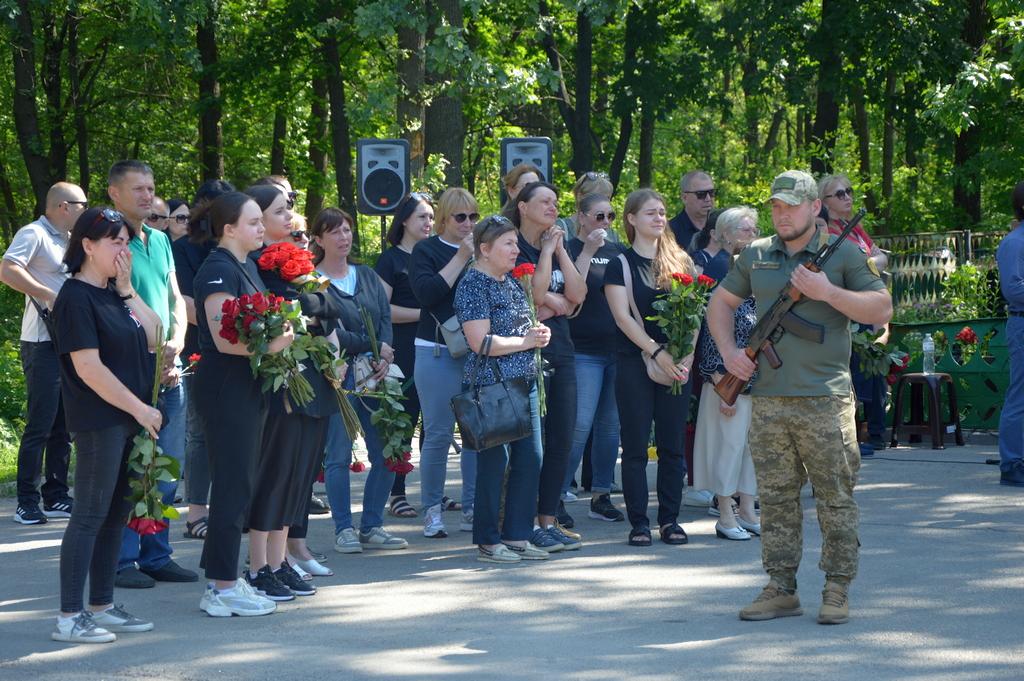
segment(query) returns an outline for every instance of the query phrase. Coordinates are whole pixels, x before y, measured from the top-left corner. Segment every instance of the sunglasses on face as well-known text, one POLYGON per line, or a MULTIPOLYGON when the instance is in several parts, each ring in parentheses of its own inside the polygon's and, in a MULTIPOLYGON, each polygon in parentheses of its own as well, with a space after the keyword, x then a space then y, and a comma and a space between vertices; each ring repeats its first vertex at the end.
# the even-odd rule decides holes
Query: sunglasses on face
POLYGON ((165 220, 169 218, 169 215, 160 215, 155 213, 149 214, 149 220, 152 221, 165 220))
POLYGON ((608 213, 600 212, 596 213, 591 216, 594 220, 598 222, 602 222, 606 220, 609 222, 613 222, 617 214, 613 211, 606 212, 608 213))
POLYGON ((300 230, 296 230, 289 233, 292 239, 297 241, 304 240, 308 240, 308 236, 306 231, 300 230))
POLYGON ((714 198, 716 194, 716 189, 707 189, 709 190, 685 191, 682 193, 686 194, 693 194, 700 200, 704 200, 709 197, 714 198))
POLYGON ((189 215, 183 214, 179 214, 172 217, 177 223, 187 223, 189 219, 189 215))
POLYGON ((846 198, 853 198, 853 192, 852 188, 848 188, 844 189, 839 189, 835 191, 831 194, 824 197, 829 198, 834 197, 838 199, 842 200, 846 198))
POLYGON ((475 212, 473 213, 458 213, 451 216, 457 223, 461 224, 465 222, 468 218, 471 222, 475 223, 479 220, 480 214, 475 212))
POLYGON ((69 200, 64 202, 67 204, 81 205, 83 207, 83 211, 88 209, 88 201, 77 201, 69 200))

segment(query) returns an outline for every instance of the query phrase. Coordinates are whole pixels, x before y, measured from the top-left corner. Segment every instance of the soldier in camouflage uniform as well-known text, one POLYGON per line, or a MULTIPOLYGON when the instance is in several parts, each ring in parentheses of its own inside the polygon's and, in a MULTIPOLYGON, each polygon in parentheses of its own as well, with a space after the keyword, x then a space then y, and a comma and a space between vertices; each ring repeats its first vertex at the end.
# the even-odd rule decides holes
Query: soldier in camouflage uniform
POLYGON ((822 344, 786 332, 775 346, 784 364, 776 370, 763 361, 752 389, 752 420, 749 437, 762 508, 762 562, 771 580, 754 602, 739 613, 742 620, 763 620, 802 614, 795 580, 802 553, 802 516, 800 490, 810 478, 824 542, 819 566, 827 575, 818 621, 826 625, 848 622, 848 588, 858 569, 858 509, 853 496, 859 462, 849 364, 851 346, 850 319, 882 325, 892 317, 892 300, 876 270, 855 245, 845 240, 819 274, 800 266, 833 237, 813 222, 820 208, 815 182, 808 173, 790 170, 774 179, 770 201, 776 235, 756 241, 742 252, 710 301, 707 322, 730 373, 745 380, 752 376, 756 365, 734 343, 733 311, 745 299, 753 294, 761 318, 788 280, 806 297, 793 311, 826 330, 822 344))

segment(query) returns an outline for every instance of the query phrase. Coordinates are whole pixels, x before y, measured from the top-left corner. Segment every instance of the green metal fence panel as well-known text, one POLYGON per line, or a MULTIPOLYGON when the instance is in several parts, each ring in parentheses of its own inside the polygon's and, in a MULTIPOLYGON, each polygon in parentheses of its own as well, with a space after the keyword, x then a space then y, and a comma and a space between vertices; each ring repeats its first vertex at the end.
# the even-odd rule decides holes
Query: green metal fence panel
MULTIPOLYGON (((909 352, 912 357, 907 371, 919 373, 922 369, 922 353, 920 341, 925 333, 936 334, 941 331, 946 340, 945 348, 936 347, 936 372, 950 374, 954 381, 962 426, 971 429, 997 430, 1002 406, 1009 381, 1009 357, 1005 332, 1006 318, 987 318, 949 321, 934 323, 897 324, 891 326, 890 342, 909 352), (965 353, 964 345, 954 338, 965 327, 971 327, 980 340, 973 350, 965 353), (969 355, 967 361, 963 360, 965 354, 969 355)), ((943 395, 943 410, 947 409, 943 395)))

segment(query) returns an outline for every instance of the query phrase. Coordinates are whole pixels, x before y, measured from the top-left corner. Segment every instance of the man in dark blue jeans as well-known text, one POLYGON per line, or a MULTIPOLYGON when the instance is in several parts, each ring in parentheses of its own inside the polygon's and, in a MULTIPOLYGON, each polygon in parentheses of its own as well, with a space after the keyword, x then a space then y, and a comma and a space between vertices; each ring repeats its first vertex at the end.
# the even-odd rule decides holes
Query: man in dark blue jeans
POLYGON ((29 525, 45 523, 48 518, 68 518, 72 509, 67 480, 70 452, 70 438, 66 428, 61 399, 58 361, 45 321, 40 318, 39 310, 49 310, 67 276, 61 269, 71 227, 88 205, 83 191, 76 185, 60 182, 51 187, 47 195, 45 214, 19 230, 0 262, 0 281, 26 295, 26 305, 21 328, 21 356, 26 385, 27 403, 27 419, 18 454, 17 485, 18 505, 14 518, 17 523, 29 525), (45 481, 42 487, 42 510, 37 483, 45 452, 45 481))
POLYGON ((1008 304, 1008 316, 1005 335, 1010 357, 1010 379, 1000 417, 999 432, 1000 466, 1001 470, 1000 484, 1024 487, 1024 182, 1020 182, 1011 194, 1015 218, 1014 229, 1002 240, 997 252, 1001 291, 1008 304))

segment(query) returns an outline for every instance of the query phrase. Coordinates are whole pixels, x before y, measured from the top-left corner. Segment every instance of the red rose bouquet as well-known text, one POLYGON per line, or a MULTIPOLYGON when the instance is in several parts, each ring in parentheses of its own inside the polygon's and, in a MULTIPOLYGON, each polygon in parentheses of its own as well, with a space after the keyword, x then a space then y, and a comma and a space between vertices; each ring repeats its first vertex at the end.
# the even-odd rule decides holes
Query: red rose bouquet
POLYGON ((978 337, 975 331, 970 326, 966 326, 954 336, 956 340, 965 345, 974 345, 978 343, 978 337))
POLYGON ((306 353, 293 345, 278 353, 269 353, 268 348, 272 341, 284 333, 286 323, 290 323, 297 337, 305 331, 305 326, 298 303, 270 293, 256 293, 251 295, 245 294, 233 299, 226 300, 222 305, 219 335, 233 344, 243 344, 251 352, 250 363, 254 376, 261 379, 263 392, 274 392, 283 387, 287 388, 289 397, 300 405, 308 404, 313 398, 312 388, 307 379, 302 375, 299 361, 306 358, 306 353))
POLYGON ((275 272, 284 280, 300 291, 307 292, 321 291, 329 284, 329 280, 323 277, 318 277, 314 275, 315 270, 312 253, 291 243, 283 242, 269 245, 263 251, 257 260, 258 266, 262 270, 275 272))
MULTIPOLYGON (((180 517, 175 508, 162 502, 163 495, 157 484, 162 481, 171 482, 180 477, 180 466, 176 459, 165 454, 147 430, 143 429, 133 439, 133 445, 128 457, 127 466, 133 475, 129 481, 130 493, 128 497, 131 507, 127 526, 141 535, 157 534, 169 526, 165 520, 180 517)), ((151 405, 156 406, 158 401, 165 350, 165 343, 161 342, 156 350, 155 372, 151 398, 151 405)), ((162 328, 158 327, 157 338, 164 338, 162 328)), ((189 368, 195 366, 193 361, 189 368)))
MULTIPOLYGON (((716 283, 714 279, 702 274, 695 278, 689 274, 676 272, 671 275, 671 285, 668 291, 659 295, 651 305, 657 313, 646 318, 656 322, 667 338, 665 350, 671 356, 674 363, 678 363, 688 355, 692 354, 705 312, 710 292, 716 283)), ((682 382, 673 382, 668 391, 675 396, 681 394, 682 382)))
MULTIPOLYGON (((522 263, 514 268, 511 273, 513 277, 519 281, 526 295, 531 323, 531 327, 536 327, 539 323, 536 304, 533 295, 532 278, 535 273, 535 266, 530 263, 522 263)), ((540 348, 535 348, 535 358, 537 370, 537 383, 539 411, 541 417, 546 416, 546 403, 544 385, 543 359, 540 348)))

